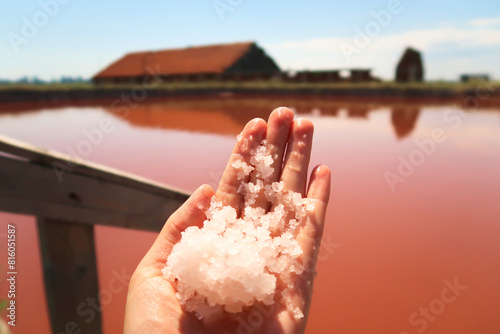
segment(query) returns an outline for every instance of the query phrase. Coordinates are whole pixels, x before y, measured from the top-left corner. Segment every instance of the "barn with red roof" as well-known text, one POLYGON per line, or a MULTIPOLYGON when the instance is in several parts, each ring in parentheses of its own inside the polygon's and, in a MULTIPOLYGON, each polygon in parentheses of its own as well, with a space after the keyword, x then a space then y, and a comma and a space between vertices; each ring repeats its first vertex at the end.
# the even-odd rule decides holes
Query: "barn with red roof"
POLYGON ((274 60, 261 48, 254 42, 213 45, 152 51, 129 53, 113 63, 93 77, 94 83, 135 83, 144 82, 153 76, 160 77, 164 81, 193 81, 216 80, 245 80, 268 79, 280 73, 280 69, 274 60))

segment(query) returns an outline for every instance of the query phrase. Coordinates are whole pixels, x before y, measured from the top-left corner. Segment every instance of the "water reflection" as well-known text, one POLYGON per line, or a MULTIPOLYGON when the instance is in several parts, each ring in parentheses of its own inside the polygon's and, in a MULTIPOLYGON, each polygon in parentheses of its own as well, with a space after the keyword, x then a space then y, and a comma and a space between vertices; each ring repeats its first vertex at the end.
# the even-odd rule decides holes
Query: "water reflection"
MULTIPOLYGON (((401 101, 390 104, 374 101, 280 97, 215 97, 205 98, 174 99, 142 104, 123 113, 111 108, 111 102, 101 103, 93 107, 9 110, 0 115, 0 133, 63 152, 86 138, 82 131, 97 128, 103 117, 111 117, 116 128, 85 158, 191 191, 202 183, 217 183, 237 134, 249 119, 256 117, 266 118, 273 108, 286 105, 312 118, 315 125, 315 142, 311 164, 326 163, 333 168, 332 195, 323 238, 341 246, 330 252, 322 250, 309 324, 307 333, 330 333, 332 328, 343 334, 372 333, 417 333, 419 329, 407 320, 422 307, 435 306, 445 280, 453 281, 457 276, 459 283, 470 286, 455 303, 447 305, 446 312, 429 325, 426 334, 458 333, 500 333, 498 314, 500 266, 495 265, 500 257, 500 207, 497 202, 500 197, 500 153, 500 108, 471 112, 456 129, 442 118, 453 106, 434 107, 412 101, 401 101), (428 143, 435 128, 443 128, 447 139, 441 142, 406 174, 394 193, 384 179, 385 172, 400 173, 401 157, 411 162, 423 148, 413 140, 397 140, 411 136, 421 143, 428 143)), ((49 332, 46 307, 43 301, 43 286, 34 221, 0 215, 0 230, 5 231, 4 222, 18 223, 21 256, 30 280, 20 280, 19 319, 37 316, 36 321, 23 323, 18 333, 49 332)), ((100 285, 104 287, 112 280, 111 270, 131 272, 156 236, 107 228, 96 228, 100 285)), ((104 310, 105 333, 122 333, 123 315, 126 291, 122 290, 104 310)))
POLYGON ((391 121, 393 125, 397 138, 401 139, 409 135, 415 128, 419 115, 420 111, 418 107, 410 107, 404 108, 402 107, 392 108, 391 117, 391 121))
POLYGON ((349 118, 353 118, 368 119, 368 115, 370 111, 368 108, 364 107, 351 107, 351 108, 347 110, 347 113, 349 118))
POLYGON ((328 116, 337 117, 342 109, 341 107, 337 106, 325 106, 320 109, 318 108, 313 109, 311 113, 314 115, 328 116))
MULTIPOLYGON (((262 96, 252 97, 221 94, 220 96, 164 99, 137 104, 130 108, 112 108, 112 101, 76 101, 70 102, 60 101, 56 104, 59 109, 66 106, 89 107, 103 107, 107 112, 124 120, 132 125, 149 128, 157 128, 229 135, 236 135, 250 119, 257 117, 266 119, 272 109, 281 106, 289 106, 298 114, 310 114, 314 116, 331 117, 338 117, 342 115, 352 119, 368 120, 371 113, 382 108, 390 108, 391 112, 390 120, 397 139, 401 139, 410 136, 417 126, 421 109, 426 107, 426 102, 415 100, 400 100, 396 102, 386 102, 376 99, 367 101, 350 98, 323 98, 307 96, 299 98, 290 96, 280 97, 270 97, 262 96)), ((37 113, 41 107, 40 103, 24 103, 13 105, 0 105, 0 114, 5 113, 13 115, 31 112, 37 113)), ((54 107, 50 110, 58 110, 54 107)))
MULTIPOLYGON (((219 99, 191 100, 175 100, 159 103, 143 103, 124 112, 110 107, 105 108, 107 112, 121 118, 134 126, 221 134, 226 135, 236 135, 250 119, 257 117, 266 119, 272 109, 284 105, 291 107, 297 114, 310 114, 314 116, 333 117, 339 117, 341 110, 348 118, 364 120, 368 120, 370 113, 388 105, 359 103, 348 101, 302 101, 295 99, 252 99, 248 98, 228 99, 219 99)), ((405 106, 397 105, 392 107, 391 121, 396 137, 400 139, 410 135, 415 128, 420 112, 420 106, 405 106)))

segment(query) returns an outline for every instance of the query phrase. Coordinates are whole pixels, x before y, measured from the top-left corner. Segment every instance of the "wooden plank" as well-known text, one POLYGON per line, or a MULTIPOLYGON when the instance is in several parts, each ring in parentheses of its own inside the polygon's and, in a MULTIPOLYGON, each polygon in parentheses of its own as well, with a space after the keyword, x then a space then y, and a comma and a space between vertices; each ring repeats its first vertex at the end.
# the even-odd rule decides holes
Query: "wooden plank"
POLYGON ((34 162, 40 165, 51 167, 53 171, 53 175, 57 178, 56 171, 64 171, 64 173, 58 180, 63 183, 68 174, 88 176, 96 179, 114 183, 153 193, 157 193, 163 196, 167 196, 171 195, 175 197, 178 193, 186 195, 190 195, 186 191, 162 184, 142 177, 105 166, 90 162, 53 151, 44 149, 10 138, 0 135, 0 152, 23 160, 34 162))
POLYGON ((60 183, 51 167, 21 160, 0 156, 0 211, 20 213, 67 221, 91 224, 99 224, 127 228, 140 229, 154 231, 159 231, 168 217, 188 198, 187 194, 173 191, 169 189, 152 187, 146 191, 147 187, 136 187, 135 184, 143 184, 139 181, 117 183, 100 179, 96 179, 92 176, 83 175, 72 173, 66 175, 64 181, 60 183))
POLYGON ((42 258, 42 264, 52 333, 102 333, 102 327, 101 314, 99 306, 99 291, 94 240, 94 233, 92 225, 74 223, 43 218, 38 218, 38 224, 42 258))

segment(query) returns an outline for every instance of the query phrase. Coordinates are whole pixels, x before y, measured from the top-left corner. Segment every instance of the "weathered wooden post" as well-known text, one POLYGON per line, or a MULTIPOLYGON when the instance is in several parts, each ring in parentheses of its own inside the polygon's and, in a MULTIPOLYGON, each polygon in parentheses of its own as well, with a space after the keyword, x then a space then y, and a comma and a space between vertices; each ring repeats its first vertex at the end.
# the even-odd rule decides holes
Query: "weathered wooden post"
POLYGON ((98 224, 125 228, 154 231, 159 231, 166 220, 189 196, 186 192, 169 188, 161 184, 102 166, 82 161, 75 162, 71 158, 58 153, 40 149, 21 142, 0 136, 0 211, 32 215, 37 217, 47 299, 52 329, 54 333, 102 333, 102 328, 94 236, 94 225, 98 224), (82 307, 94 303, 93 307, 98 309, 91 320, 89 316, 82 316, 82 307))

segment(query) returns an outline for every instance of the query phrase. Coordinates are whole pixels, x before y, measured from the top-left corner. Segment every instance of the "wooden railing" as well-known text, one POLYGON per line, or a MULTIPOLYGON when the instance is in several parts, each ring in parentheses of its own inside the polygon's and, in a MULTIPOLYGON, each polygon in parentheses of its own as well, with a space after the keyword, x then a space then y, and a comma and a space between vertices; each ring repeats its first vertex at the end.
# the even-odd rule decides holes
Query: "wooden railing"
POLYGON ((99 296, 94 237, 94 224, 152 231, 159 231, 168 217, 188 198, 189 194, 146 179, 92 163, 76 160, 58 153, 45 150, 8 138, 0 136, 0 211, 31 215, 36 216, 43 264, 42 265, 51 326, 54 333, 66 332, 69 326, 80 328, 82 333, 102 333, 101 315, 98 311, 95 318, 88 323, 81 317, 77 315, 77 307, 89 297, 99 296))

